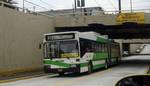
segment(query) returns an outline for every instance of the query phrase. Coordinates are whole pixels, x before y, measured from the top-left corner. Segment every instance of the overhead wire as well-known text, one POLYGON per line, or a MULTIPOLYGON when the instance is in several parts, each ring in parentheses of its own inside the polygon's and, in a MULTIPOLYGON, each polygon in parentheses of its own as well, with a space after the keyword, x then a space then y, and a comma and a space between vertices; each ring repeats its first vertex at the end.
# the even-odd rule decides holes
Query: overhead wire
POLYGON ((95 0, 94 1, 97 5, 101 7, 101 4, 100 4, 95 0))
POLYGON ((111 0, 107 0, 113 8, 117 11, 117 9, 114 5, 111 0))
POLYGON ((49 4, 46 2, 42 0, 39 1, 41 2, 48 6, 55 7, 53 5, 49 4))
MULTIPOLYGON (((116 12, 117 10, 117 8, 113 5, 112 1, 109 0, 108 2, 110 3, 113 8, 113 10, 114 8, 116 12)), ((102 5, 97 2, 99 1, 94 0, 94 1, 97 5, 102 7, 102 5)), ((105 9, 106 9, 106 8, 105 7, 105 9)))
POLYGON ((49 10, 48 8, 41 6, 29 1, 25 0, 24 1, 26 2, 39 7, 44 9, 49 10))
POLYGON ((141 3, 146 2, 150 2, 150 1, 147 0, 147 1, 140 0, 142 1, 137 1, 134 0, 131 2, 136 3, 141 3))

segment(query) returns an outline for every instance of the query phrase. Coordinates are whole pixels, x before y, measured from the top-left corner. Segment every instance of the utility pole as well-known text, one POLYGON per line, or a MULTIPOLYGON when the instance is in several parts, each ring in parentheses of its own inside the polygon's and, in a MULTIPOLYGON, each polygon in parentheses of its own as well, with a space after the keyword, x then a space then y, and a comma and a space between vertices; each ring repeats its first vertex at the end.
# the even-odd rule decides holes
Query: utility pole
POLYGON ((130 1, 131 13, 133 11, 132 2, 132 0, 130 0, 130 1))
POLYGON ((25 1, 23 0, 23 13, 25 10, 25 1))
POLYGON ((75 9, 75 11, 77 7, 77 3, 76 0, 74 0, 75 9))
POLYGON ((119 13, 121 13, 121 0, 119 0, 119 4, 118 2, 119 8, 119 13))

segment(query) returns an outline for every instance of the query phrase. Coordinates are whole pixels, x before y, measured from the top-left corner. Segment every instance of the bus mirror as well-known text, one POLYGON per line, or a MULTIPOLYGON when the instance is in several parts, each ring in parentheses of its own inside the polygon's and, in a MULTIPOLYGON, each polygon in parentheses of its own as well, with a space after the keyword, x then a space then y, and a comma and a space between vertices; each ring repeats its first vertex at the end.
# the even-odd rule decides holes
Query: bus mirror
POLYGON ((42 44, 40 42, 39 44, 39 49, 43 48, 42 47, 42 44))
POLYGON ((130 76, 122 79, 115 85, 118 86, 150 86, 150 75, 134 75, 136 76, 130 76))

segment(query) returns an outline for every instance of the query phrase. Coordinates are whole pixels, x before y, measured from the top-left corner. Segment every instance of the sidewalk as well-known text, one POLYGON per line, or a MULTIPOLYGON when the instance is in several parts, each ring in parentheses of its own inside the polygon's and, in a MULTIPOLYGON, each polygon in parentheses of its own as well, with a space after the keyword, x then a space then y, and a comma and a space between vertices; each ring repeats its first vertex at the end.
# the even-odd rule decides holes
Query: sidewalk
POLYGON ((0 83, 10 82, 14 81, 27 79, 32 78, 38 77, 46 75, 48 74, 46 74, 42 71, 36 71, 34 72, 20 73, 15 74, 11 75, 0 75, 0 83))

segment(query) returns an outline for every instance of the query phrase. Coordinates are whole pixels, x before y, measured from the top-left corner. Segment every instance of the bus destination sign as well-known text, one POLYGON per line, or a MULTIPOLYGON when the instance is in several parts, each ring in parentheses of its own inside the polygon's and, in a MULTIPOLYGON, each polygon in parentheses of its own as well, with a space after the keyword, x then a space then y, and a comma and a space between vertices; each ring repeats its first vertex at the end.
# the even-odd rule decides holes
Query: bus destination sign
POLYGON ((71 33, 72 34, 62 34, 50 35, 46 35, 46 41, 57 40, 72 39, 76 37, 73 36, 75 35, 71 33))

